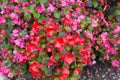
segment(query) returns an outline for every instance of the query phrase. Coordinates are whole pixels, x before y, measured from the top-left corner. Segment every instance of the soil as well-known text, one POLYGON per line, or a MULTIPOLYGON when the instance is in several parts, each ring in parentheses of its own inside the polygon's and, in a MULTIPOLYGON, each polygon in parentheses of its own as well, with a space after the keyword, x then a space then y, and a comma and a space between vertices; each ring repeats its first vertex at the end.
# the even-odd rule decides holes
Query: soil
POLYGON ((116 72, 116 69, 112 67, 111 67, 107 64, 101 62, 97 62, 96 64, 92 66, 88 66, 84 67, 84 68, 79 78, 79 80, 120 80, 120 72, 116 72))

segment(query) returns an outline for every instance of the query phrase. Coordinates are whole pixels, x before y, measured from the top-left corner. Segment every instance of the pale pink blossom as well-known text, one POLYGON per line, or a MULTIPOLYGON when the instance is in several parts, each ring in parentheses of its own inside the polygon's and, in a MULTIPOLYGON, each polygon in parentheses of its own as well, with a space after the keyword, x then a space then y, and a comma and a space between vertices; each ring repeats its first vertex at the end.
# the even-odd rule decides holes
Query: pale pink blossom
POLYGON ((48 12, 52 12, 56 9, 55 8, 52 4, 49 4, 48 9, 47 7, 48 12))
POLYGON ((97 20, 92 20, 92 22, 91 26, 93 27, 97 27, 98 25, 98 24, 97 20))

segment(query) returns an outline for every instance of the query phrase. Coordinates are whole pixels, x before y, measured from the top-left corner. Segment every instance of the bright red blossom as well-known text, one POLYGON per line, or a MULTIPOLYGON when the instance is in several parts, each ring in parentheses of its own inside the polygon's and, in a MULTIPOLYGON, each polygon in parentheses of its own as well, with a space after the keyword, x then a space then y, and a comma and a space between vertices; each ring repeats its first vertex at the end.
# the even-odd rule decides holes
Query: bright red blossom
POLYGON ((80 49, 81 54, 80 55, 81 58, 83 63, 85 64, 89 64, 90 60, 91 50, 90 52, 89 48, 84 48, 80 49))
POLYGON ((55 47, 59 49, 59 50, 63 50, 63 49, 65 45, 65 39, 63 38, 56 38, 54 39, 55 43, 55 47))
POLYGON ((37 46, 40 40, 41 36, 30 36, 31 41, 32 39, 32 43, 33 43, 37 46))
POLYGON ((36 49, 36 45, 32 43, 27 43, 25 47, 26 51, 28 52, 32 52, 36 49))
POLYGON ((80 68, 75 68, 74 73, 76 75, 78 75, 80 72, 81 71, 80 68))
POLYGON ((34 23, 32 25, 32 31, 37 34, 40 30, 40 23, 36 21, 34 21, 34 23))
POLYGON ((48 26, 46 29, 45 27, 46 37, 49 37, 53 35, 55 31, 55 30, 53 26, 48 26))
POLYGON ((34 61, 30 64, 29 71, 30 73, 31 71, 33 78, 34 78, 38 77, 39 73, 40 73, 38 68, 37 67, 38 63, 35 61, 34 61))
POLYGON ((70 54, 69 53, 65 54, 64 63, 65 61, 65 63, 70 65, 74 60, 75 62, 75 59, 74 54, 70 54))

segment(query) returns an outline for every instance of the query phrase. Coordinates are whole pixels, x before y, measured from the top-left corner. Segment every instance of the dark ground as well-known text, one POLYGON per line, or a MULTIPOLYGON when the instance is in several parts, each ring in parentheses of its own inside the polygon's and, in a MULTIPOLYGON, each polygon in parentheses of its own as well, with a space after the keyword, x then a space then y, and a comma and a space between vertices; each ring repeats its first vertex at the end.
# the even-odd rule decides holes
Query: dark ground
POLYGON ((94 66, 86 66, 82 72, 80 76, 79 80, 120 80, 120 72, 116 72, 116 70, 112 67, 111 67, 108 65, 101 62, 96 63, 94 66))

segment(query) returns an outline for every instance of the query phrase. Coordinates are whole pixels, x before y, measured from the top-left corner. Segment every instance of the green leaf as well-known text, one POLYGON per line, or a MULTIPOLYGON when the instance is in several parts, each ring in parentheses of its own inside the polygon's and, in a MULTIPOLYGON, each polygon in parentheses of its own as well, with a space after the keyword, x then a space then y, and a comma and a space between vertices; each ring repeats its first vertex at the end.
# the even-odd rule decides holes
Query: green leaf
POLYGON ((39 4, 39 0, 35 0, 35 3, 38 4, 39 4))
POLYGON ((117 22, 120 22, 120 15, 118 16, 115 17, 115 18, 117 22))
POLYGON ((67 51, 70 51, 71 50, 71 46, 67 46, 65 47, 67 51))
POLYGON ((68 13, 68 9, 66 7, 63 13, 66 14, 68 13))
POLYGON ((118 9, 116 9, 114 13, 115 17, 117 15, 120 15, 120 10, 118 9))
POLYGON ((41 14, 38 20, 40 22, 45 19, 47 18, 42 14, 41 14))
POLYGON ((23 29, 22 32, 20 34, 21 36, 25 36, 27 34, 23 29))
POLYGON ((31 17, 31 15, 26 13, 24 13, 24 17, 27 19, 30 19, 31 17))
POLYGON ((58 80, 58 78, 54 78, 54 80, 58 80))
POLYGON ((41 47, 44 48, 47 46, 44 44, 42 44, 41 47))
POLYGON ((40 14, 36 12, 33 14, 34 18, 37 18, 37 20, 40 16, 40 14))
POLYGON ((36 59, 37 62, 40 62, 41 60, 42 59, 38 56, 36 59))
POLYGON ((46 3, 48 1, 46 0, 39 0, 41 4, 42 3, 46 3))
POLYGON ((9 61, 5 61, 3 62, 5 66, 9 67, 13 64, 9 61))
POLYGON ((35 10, 33 6, 29 6, 29 10, 30 8, 31 13, 35 13, 35 10))
POLYGON ((59 56, 56 52, 55 59, 58 60, 59 60, 59 56))
POLYGON ((56 18, 60 18, 61 16, 61 11, 56 11, 58 12, 54 12, 54 17, 56 18))
POLYGON ((66 26, 64 27, 67 32, 71 32, 71 27, 70 26, 66 26))
POLYGON ((32 77, 31 73, 27 72, 25 76, 26 78, 26 80, 31 80, 32 78, 32 77))
POLYGON ((58 35, 58 37, 63 37, 67 34, 64 32, 60 32, 58 35))
POLYGON ((4 2, 8 3, 8 0, 2 0, 2 2, 4 2))
POLYGON ((26 64, 22 66, 22 70, 25 74, 27 71, 27 65, 26 64))
POLYGON ((48 68, 47 69, 45 72, 45 73, 47 76, 51 76, 52 74, 52 69, 48 68))
POLYGON ((98 2, 97 1, 93 1, 92 3, 95 9, 98 5, 98 2))

